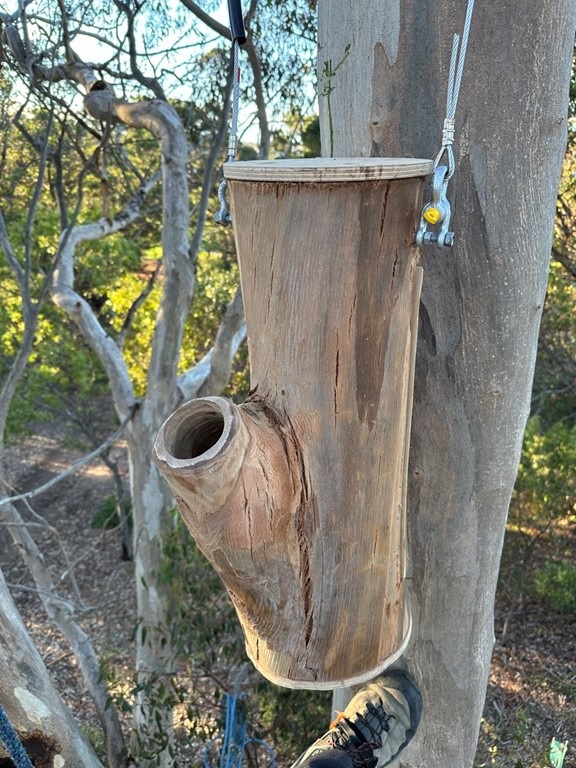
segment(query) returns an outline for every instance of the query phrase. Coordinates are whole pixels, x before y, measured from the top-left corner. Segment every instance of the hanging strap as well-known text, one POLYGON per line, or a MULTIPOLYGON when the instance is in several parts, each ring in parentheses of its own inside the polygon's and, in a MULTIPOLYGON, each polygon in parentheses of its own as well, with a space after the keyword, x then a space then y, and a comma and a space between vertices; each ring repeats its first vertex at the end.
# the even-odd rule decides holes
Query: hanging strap
POLYGON ((245 694, 236 692, 232 694, 226 692, 226 704, 225 727, 223 733, 207 743, 203 752, 202 760, 204 768, 213 768, 214 764, 211 760, 210 753, 215 747, 217 741, 221 741, 221 748, 218 768, 242 768, 246 747, 252 744, 257 748, 262 747, 267 754, 268 762, 267 768, 275 768, 276 764, 274 752, 263 740, 247 737, 247 724, 242 709, 238 706, 245 694))
POLYGON ((455 132, 455 115, 462 78, 474 5, 474 0, 468 0, 463 32, 461 42, 458 34, 454 34, 451 56, 445 116, 442 133, 442 145, 434 161, 432 183, 432 201, 426 204, 422 211, 419 229, 415 239, 418 246, 433 244, 450 248, 454 243, 454 232, 450 232, 451 207, 447 197, 448 182, 454 173, 455 167, 453 147, 455 132), (440 226, 439 231, 428 231, 427 224, 440 226))
POLYGON ((18 768, 33 768, 32 764, 24 748, 16 731, 10 721, 3 708, 0 705, 0 741, 3 742, 14 765, 18 768))

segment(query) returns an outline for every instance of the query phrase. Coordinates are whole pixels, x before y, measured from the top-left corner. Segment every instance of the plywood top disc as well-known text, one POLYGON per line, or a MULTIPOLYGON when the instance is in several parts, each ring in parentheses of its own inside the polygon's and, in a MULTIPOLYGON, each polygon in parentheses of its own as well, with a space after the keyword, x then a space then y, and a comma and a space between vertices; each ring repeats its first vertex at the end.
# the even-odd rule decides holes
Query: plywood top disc
POLYGON ((429 175, 432 171, 433 161, 426 159, 402 158, 307 158, 303 159, 291 159, 229 162, 224 165, 224 174, 227 179, 266 182, 339 182, 420 177, 429 175))

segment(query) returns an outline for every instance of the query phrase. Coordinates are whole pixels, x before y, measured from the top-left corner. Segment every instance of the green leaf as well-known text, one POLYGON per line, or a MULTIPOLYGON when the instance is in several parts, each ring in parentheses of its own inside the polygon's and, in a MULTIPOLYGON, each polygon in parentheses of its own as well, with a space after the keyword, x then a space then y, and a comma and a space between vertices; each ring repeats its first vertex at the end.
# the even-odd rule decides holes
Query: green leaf
POLYGON ((567 741, 563 742, 553 738, 551 742, 550 755, 550 760, 553 768, 562 768, 567 751, 568 743, 567 741))

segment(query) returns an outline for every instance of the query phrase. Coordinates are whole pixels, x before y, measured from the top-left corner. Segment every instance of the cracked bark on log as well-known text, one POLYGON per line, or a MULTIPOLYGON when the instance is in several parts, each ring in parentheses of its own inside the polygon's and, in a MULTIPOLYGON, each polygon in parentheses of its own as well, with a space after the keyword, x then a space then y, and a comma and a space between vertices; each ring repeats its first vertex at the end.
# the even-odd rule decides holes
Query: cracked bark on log
POLYGON ((189 529, 226 584, 243 626, 249 655, 261 672, 275 682, 293 687, 325 689, 368 678, 398 655, 408 639, 410 626, 404 583, 405 483, 412 375, 420 276, 412 241, 419 211, 423 179, 432 163, 397 161, 413 168, 411 179, 372 178, 335 183, 314 175, 309 182, 275 182, 272 170, 279 164, 235 163, 227 169, 233 209, 244 211, 236 234, 249 336, 252 396, 239 407, 221 398, 199 399, 183 406, 162 426, 155 445, 155 459, 170 482, 189 529), (239 182, 232 175, 250 166, 260 168, 271 168, 270 180, 239 182), (370 597, 359 605, 356 596, 366 590, 385 601, 377 612, 370 597))

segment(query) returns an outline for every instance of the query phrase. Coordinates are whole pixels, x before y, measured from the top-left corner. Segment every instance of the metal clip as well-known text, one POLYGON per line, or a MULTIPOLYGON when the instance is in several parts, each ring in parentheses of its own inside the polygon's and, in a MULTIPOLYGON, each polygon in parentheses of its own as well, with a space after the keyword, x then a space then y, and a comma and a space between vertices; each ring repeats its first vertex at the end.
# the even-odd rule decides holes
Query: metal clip
POLYGON ((455 239, 454 232, 450 231, 451 206, 446 196, 448 181, 452 174, 448 173, 448 166, 440 165, 434 169, 432 181, 432 202, 425 205, 422 211, 420 225, 415 238, 416 245, 420 246, 433 244, 443 247, 452 247, 455 239), (439 231, 428 231, 427 224, 440 225, 439 231))
POLYGON ((224 179, 221 183, 218 190, 218 200, 220 204, 220 209, 214 216, 215 223, 225 226, 229 225, 231 223, 232 219, 226 198, 227 179, 224 179))

